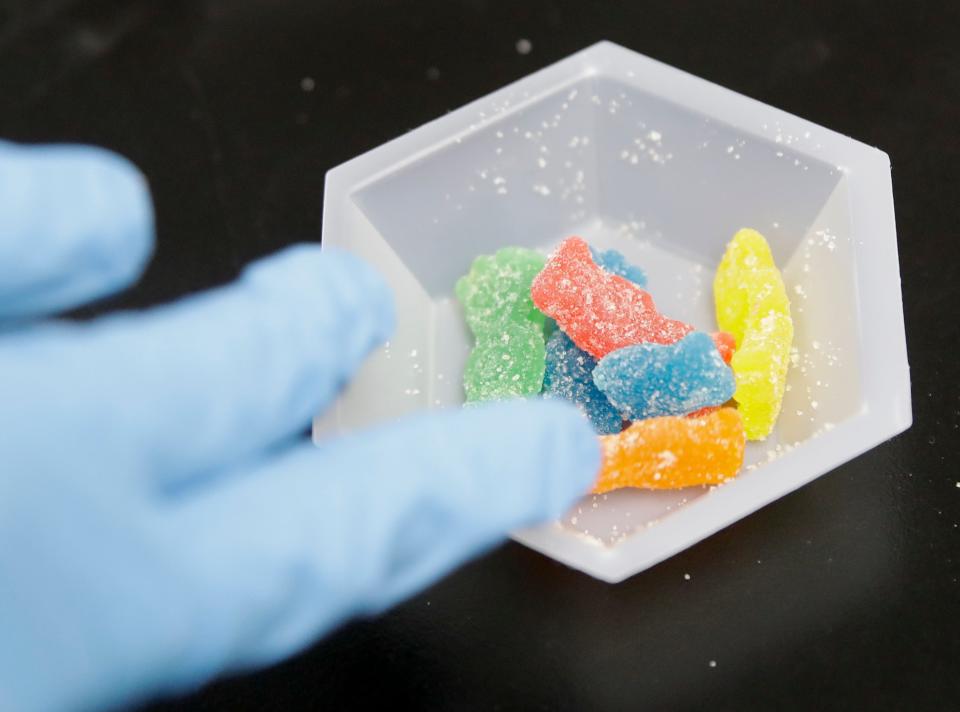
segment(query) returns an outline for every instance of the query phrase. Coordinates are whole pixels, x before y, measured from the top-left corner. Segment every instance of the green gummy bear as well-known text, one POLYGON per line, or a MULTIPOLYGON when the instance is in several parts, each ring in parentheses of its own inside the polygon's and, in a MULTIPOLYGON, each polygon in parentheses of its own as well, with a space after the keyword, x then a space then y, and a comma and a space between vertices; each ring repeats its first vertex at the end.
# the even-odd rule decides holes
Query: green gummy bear
POLYGON ((545 346, 542 327, 531 322, 521 323, 505 321, 495 330, 483 331, 468 359, 465 370, 463 380, 468 403, 528 396, 540 393, 545 372, 545 346))
POLYGON ((493 255, 481 255, 474 260, 467 275, 460 278, 455 287, 456 297, 463 307, 467 323, 474 334, 478 335, 486 330, 495 329, 504 319, 519 323, 531 322, 543 329, 545 317, 534 305, 530 293, 531 283, 547 262, 545 256, 533 250, 517 247, 507 247, 499 250, 493 255))
POLYGON ((464 387, 468 403, 534 395, 541 392, 545 366, 545 316, 534 306, 530 294, 531 283, 544 266, 547 259, 538 252, 520 247, 506 247, 491 255, 479 256, 474 260, 468 273, 456 283, 455 293, 463 308, 466 320, 477 342, 469 357, 464 374, 464 387))

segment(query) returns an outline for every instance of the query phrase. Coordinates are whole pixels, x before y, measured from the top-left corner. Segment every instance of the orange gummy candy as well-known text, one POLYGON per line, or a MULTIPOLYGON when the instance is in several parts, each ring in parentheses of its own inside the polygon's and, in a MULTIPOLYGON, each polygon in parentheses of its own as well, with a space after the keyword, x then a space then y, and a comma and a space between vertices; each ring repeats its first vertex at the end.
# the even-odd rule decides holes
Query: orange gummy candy
POLYGON ((741 418, 736 409, 723 407, 701 418, 666 416, 637 421, 619 434, 600 436, 603 458, 601 471, 592 491, 598 494, 625 487, 656 489, 670 489, 701 485, 720 484, 736 476, 743 462, 745 442, 745 435, 741 418))

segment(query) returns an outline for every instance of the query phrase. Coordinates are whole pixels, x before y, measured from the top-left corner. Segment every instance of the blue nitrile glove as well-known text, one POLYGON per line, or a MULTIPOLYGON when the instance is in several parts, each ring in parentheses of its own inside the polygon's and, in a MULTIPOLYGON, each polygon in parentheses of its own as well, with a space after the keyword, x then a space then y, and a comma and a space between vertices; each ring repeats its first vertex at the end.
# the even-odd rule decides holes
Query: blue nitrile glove
POLYGON ((256 263, 233 285, 141 313, 122 313, 89 323, 27 321, 113 291, 137 278, 151 250, 152 215, 145 182, 127 162, 101 150, 73 147, 29 148, 0 144, 0 710, 96 709, 196 687, 216 674, 264 665, 293 653, 354 614, 377 612, 429 584, 460 561, 497 541, 511 528, 555 517, 590 485, 599 462, 598 446, 589 426, 574 409, 551 402, 506 404, 418 417, 313 447, 301 435, 311 416, 329 404, 369 351, 388 336, 393 320, 390 296, 377 275, 351 256, 298 246, 256 263))

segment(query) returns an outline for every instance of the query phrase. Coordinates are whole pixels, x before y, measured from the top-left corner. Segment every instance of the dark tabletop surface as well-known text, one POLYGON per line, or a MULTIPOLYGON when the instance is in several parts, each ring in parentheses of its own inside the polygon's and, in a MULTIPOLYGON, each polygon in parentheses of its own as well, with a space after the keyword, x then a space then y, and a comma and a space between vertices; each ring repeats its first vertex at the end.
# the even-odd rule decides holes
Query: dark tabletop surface
POLYGON ((600 39, 609 39, 883 149, 891 155, 915 418, 913 429, 643 574, 612 587, 509 542, 378 619, 352 623, 299 656, 270 670, 217 683, 188 698, 151 707, 154 712, 395 708, 504 710, 747 709, 960 709, 960 390, 958 386, 960 103, 960 3, 852 2, 632 2, 445 0, 414 2, 359 0, 198 0, 194 2, 0 1, 0 136, 27 141, 80 140, 112 147, 136 161, 150 178, 157 209, 159 248, 141 285, 78 316, 160 302, 231 279, 242 265, 287 243, 318 239, 324 174, 328 168, 600 39), (520 37, 533 43, 528 55, 516 51, 520 37))

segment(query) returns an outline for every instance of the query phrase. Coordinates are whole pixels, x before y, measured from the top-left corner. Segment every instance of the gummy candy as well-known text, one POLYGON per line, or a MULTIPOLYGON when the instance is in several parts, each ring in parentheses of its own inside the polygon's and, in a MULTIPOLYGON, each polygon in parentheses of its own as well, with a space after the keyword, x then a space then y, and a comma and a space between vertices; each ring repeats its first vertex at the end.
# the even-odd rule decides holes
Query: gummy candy
POLYGON ((686 418, 701 418, 706 416, 713 412, 717 411, 721 406, 707 406, 705 407, 690 413, 686 414, 686 418))
POLYGON ((545 257, 534 251, 517 247, 506 247, 493 254, 478 257, 473 261, 469 273, 456 282, 455 293, 463 308, 467 322, 476 337, 476 344, 467 361, 463 381, 468 402, 532 395, 539 393, 542 387, 545 363, 544 325, 545 317, 533 304, 530 295, 530 284, 545 262, 545 257))
POLYGON ((542 327, 532 322, 514 322, 509 320, 501 323, 496 329, 482 331, 477 337, 477 343, 468 358, 463 378, 467 402, 473 402, 520 397, 538 394, 542 387, 545 365, 545 348, 542 327))
POLYGON ((793 333, 788 299, 782 277, 775 265, 768 245, 762 234, 750 229, 739 230, 727 247, 716 274, 714 284, 717 319, 720 328, 731 333, 736 340, 737 349, 731 360, 737 386, 734 396, 742 416, 747 437, 752 440, 763 439, 772 431, 781 407, 793 333))
POLYGON ((463 307, 467 323, 475 335, 495 327, 506 319, 516 322, 532 322, 543 328, 545 317, 533 304, 530 294, 531 282, 544 266, 546 257, 535 251, 518 247, 507 247, 499 250, 493 255, 481 255, 474 260, 468 273, 457 281, 455 288, 456 297, 463 307))
POLYGON ((663 489, 720 484, 736 476, 743 462, 745 439, 742 421, 737 409, 723 407, 702 418, 667 416, 638 421, 620 433, 600 437, 603 454, 602 468, 592 492, 601 493, 624 487, 663 489))
POLYGON ((546 368, 543 380, 544 394, 562 398, 576 404, 588 418, 598 433, 605 434, 616 433, 621 430, 623 418, 594 383, 592 375, 597 362, 594 358, 577 347, 568 336, 558 329, 548 338, 546 346, 546 368))
POLYGON ((643 342, 673 343, 694 329, 691 325, 662 316, 657 310, 652 298, 647 292, 622 277, 604 271, 593 262, 588 245, 580 238, 572 237, 564 240, 533 281, 531 293, 534 304, 543 312, 554 319, 578 347, 599 358, 616 349, 643 342))
MULTIPOLYGON (((548 336, 546 355, 546 371, 544 379, 544 393, 560 397, 577 404, 587 416, 599 434, 618 433, 622 428, 623 420, 620 414, 597 388, 592 379, 592 372, 596 364, 596 359, 575 345, 566 334, 558 330, 555 320, 548 317, 545 332, 548 336)), ((641 268, 629 263, 623 254, 614 249, 600 251, 590 246, 591 256, 597 264, 608 273, 616 274, 641 287, 646 286, 647 276, 641 268)))
MULTIPOLYGON (((718 321, 722 328, 732 334, 738 343, 742 342, 751 314, 755 309, 754 303, 762 291, 767 298, 772 298, 771 307, 783 306, 776 303, 777 295, 766 282, 758 282, 757 276, 765 276, 764 270, 776 269, 770 249, 764 237, 755 230, 745 228, 738 231, 728 244, 714 279, 714 288, 718 321)), ((785 292, 781 300, 786 303, 785 292)))
MULTIPOLYGON (((646 274, 643 269, 629 263, 623 254, 613 248, 601 252, 590 246, 591 255, 599 267, 612 274, 616 274, 641 287, 645 287, 647 282, 646 274)), ((547 316, 544 331, 548 339, 558 328, 555 320, 547 316)), ((725 356, 726 359, 729 363, 729 358, 725 356)))
POLYGON ((693 332, 672 344, 646 343, 630 346, 611 352, 601 359, 593 372, 594 383, 616 409, 628 419, 635 420, 658 416, 681 415, 709 406, 718 406, 730 399, 735 389, 734 373, 724 362, 711 337, 704 332, 693 332))
POLYGON ((711 336, 719 352, 725 363, 729 364, 736 349, 736 343, 733 335, 722 330, 717 332, 712 332, 711 336))
POLYGON ((640 287, 646 287, 647 277, 643 269, 629 263, 624 255, 615 249, 609 249, 602 252, 591 247, 591 255, 595 263, 604 270, 609 273, 618 275, 640 287))

